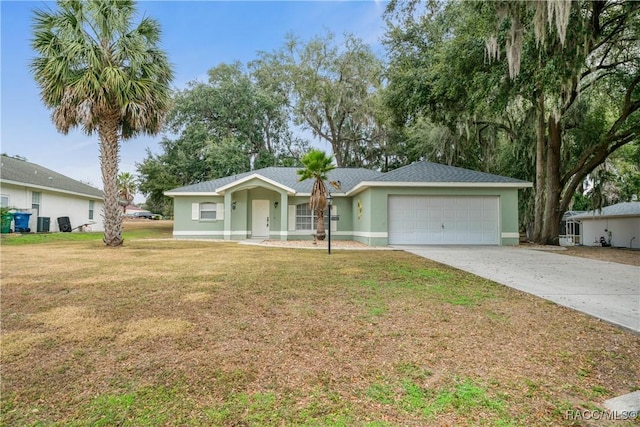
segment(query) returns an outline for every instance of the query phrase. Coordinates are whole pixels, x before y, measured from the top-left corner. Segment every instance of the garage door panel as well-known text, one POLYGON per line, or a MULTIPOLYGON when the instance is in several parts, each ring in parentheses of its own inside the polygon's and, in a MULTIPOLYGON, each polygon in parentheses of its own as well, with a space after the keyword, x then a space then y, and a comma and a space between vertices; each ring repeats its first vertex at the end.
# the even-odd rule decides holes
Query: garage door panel
POLYGON ((494 196, 475 197, 471 196, 389 196, 389 244, 499 244, 499 222, 498 197, 494 196))

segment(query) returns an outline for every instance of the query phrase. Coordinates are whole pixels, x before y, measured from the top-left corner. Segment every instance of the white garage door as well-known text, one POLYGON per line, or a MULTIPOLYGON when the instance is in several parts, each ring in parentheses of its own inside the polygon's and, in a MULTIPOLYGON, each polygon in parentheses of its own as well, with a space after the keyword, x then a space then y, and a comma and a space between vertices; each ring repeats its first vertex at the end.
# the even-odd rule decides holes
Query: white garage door
POLYGON ((499 220, 498 197, 492 196, 466 197, 428 196, 389 196, 389 209, 388 213, 389 227, 389 244, 462 244, 494 245, 499 243, 499 220))

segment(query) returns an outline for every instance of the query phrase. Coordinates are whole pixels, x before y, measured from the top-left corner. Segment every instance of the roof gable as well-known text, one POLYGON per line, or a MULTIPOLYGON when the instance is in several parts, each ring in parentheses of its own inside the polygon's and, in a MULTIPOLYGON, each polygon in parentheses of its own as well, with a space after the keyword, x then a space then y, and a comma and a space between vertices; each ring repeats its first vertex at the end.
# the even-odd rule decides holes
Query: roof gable
POLYGON ((26 161, 17 159, 3 155, 1 156, 0 181, 10 183, 34 187, 34 188, 47 189, 54 191, 76 194, 103 199, 103 192, 98 189, 36 164, 26 161))

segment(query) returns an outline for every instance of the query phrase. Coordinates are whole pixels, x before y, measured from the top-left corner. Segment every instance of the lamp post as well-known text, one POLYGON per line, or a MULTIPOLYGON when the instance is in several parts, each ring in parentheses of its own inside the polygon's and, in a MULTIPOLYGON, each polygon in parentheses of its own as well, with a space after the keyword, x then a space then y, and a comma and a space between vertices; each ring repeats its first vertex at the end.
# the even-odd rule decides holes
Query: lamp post
POLYGON ((330 256, 331 252, 331 217, 332 197, 330 192, 329 192, 326 198, 328 211, 328 253, 330 256))

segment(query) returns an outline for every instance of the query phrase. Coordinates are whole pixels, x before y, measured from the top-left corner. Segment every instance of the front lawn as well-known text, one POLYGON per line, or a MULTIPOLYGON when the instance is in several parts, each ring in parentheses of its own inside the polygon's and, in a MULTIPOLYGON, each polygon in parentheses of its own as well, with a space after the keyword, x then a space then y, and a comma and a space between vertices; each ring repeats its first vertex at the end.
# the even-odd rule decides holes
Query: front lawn
POLYGON ((86 425, 357 426, 458 425, 581 425, 565 416, 575 409, 599 410, 603 400, 640 388, 640 337, 562 307, 402 252, 336 251, 329 256, 323 251, 253 247, 229 243, 127 240, 123 248, 107 248, 98 240, 2 246, 2 425, 86 425))

